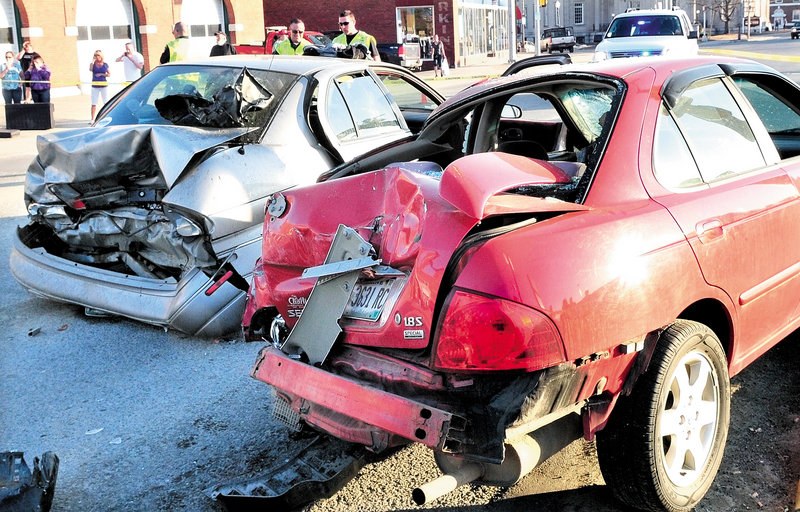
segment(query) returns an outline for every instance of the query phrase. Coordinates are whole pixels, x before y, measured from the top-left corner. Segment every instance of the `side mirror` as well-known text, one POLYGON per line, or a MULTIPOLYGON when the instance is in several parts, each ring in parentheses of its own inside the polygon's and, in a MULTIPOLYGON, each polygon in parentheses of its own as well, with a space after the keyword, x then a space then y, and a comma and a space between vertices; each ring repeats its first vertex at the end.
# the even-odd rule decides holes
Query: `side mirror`
POLYGON ((505 104, 501 112, 501 118, 512 119, 518 119, 522 117, 522 109, 518 106, 509 104, 505 104))
POLYGON ((689 32, 688 38, 691 39, 698 39, 698 32, 697 30, 693 30, 689 32))

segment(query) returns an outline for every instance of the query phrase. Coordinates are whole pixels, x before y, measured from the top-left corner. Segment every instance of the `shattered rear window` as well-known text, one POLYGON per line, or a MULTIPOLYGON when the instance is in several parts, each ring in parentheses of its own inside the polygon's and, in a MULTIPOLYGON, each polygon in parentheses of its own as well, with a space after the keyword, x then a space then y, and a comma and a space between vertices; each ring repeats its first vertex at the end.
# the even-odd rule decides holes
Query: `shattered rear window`
POLYGON ((261 127, 268 121, 277 105, 298 77, 291 74, 239 67, 203 66, 159 66, 123 92, 98 123, 103 126, 141 124, 174 125, 221 128, 236 127, 261 127))

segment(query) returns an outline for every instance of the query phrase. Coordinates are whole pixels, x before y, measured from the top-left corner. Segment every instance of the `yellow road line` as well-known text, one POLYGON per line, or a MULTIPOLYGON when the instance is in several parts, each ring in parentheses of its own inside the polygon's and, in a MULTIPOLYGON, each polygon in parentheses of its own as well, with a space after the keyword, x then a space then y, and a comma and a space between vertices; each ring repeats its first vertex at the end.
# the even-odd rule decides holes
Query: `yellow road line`
POLYGON ((768 60, 786 62, 800 62, 800 56, 788 55, 783 55, 765 54, 761 53, 737 50, 713 49, 701 49, 700 52, 707 54, 715 54, 762 60, 768 60))

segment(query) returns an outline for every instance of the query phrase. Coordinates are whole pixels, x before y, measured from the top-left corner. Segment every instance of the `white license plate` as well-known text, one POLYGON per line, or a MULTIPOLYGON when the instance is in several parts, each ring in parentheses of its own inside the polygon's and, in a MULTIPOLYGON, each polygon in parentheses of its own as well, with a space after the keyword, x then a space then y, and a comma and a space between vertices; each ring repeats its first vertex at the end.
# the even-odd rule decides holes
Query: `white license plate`
POLYGON ((359 282, 355 284, 349 300, 344 311, 343 316, 350 318, 372 321, 377 321, 380 317, 384 306, 387 300, 394 279, 386 279, 379 281, 359 282))

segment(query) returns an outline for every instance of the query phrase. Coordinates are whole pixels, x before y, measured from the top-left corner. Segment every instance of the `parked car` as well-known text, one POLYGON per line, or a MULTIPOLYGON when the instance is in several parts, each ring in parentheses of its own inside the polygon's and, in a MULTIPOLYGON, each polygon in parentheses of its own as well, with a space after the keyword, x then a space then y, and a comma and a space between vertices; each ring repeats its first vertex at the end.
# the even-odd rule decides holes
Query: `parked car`
POLYGON ((698 35, 684 10, 677 9, 667 10, 663 9, 645 10, 631 9, 614 17, 602 40, 595 49, 594 57, 595 61, 613 58, 647 56, 659 56, 684 57, 696 55, 698 51, 698 35))
POLYGON ((572 27, 554 27, 543 30, 540 44, 543 51, 551 53, 556 50, 562 53, 566 49, 572 54, 576 41, 572 27))
MULTIPOLYGON (((288 36, 288 29, 285 27, 268 27, 265 36, 265 40, 259 42, 234 45, 238 54, 251 55, 256 55, 263 54, 270 55, 272 54, 275 41, 280 35, 284 34, 288 36)), ((324 47, 331 44, 331 39, 321 32, 308 30, 303 33, 304 38, 310 43, 316 46, 324 47)))
POLYGON ((795 21, 792 26, 790 31, 790 35, 791 39, 797 39, 800 35, 800 21, 795 21))
POLYGON ((39 136, 38 155, 27 171, 24 197, 29 216, 28 224, 18 229, 9 264, 16 281, 36 295, 85 306, 88 312, 115 314, 193 334, 212 336, 239 330, 252 266, 259 252, 266 197, 277 191, 315 182, 322 173, 386 143, 408 138, 444 98, 408 71, 390 64, 317 57, 235 57, 159 66, 115 97, 99 112, 96 126, 39 136))
MULTIPOLYGON (((504 77, 465 89, 437 109, 414 139, 382 149, 326 174, 323 183, 273 194, 264 228, 262 256, 255 269, 243 323, 247 339, 266 339, 251 375, 276 389, 276 417, 292 428, 311 427, 376 451, 415 441, 432 448, 447 481, 511 485, 543 459, 580 437, 596 440, 603 478, 624 503, 643 510, 690 510, 704 497, 720 466, 729 427, 730 379, 799 326, 800 240, 795 235, 800 206, 800 91, 795 83, 766 66, 744 60, 696 57, 684 59, 628 59, 552 69, 548 74, 504 77)), ((425 503, 452 488, 437 479, 413 491, 415 502, 425 503)))

